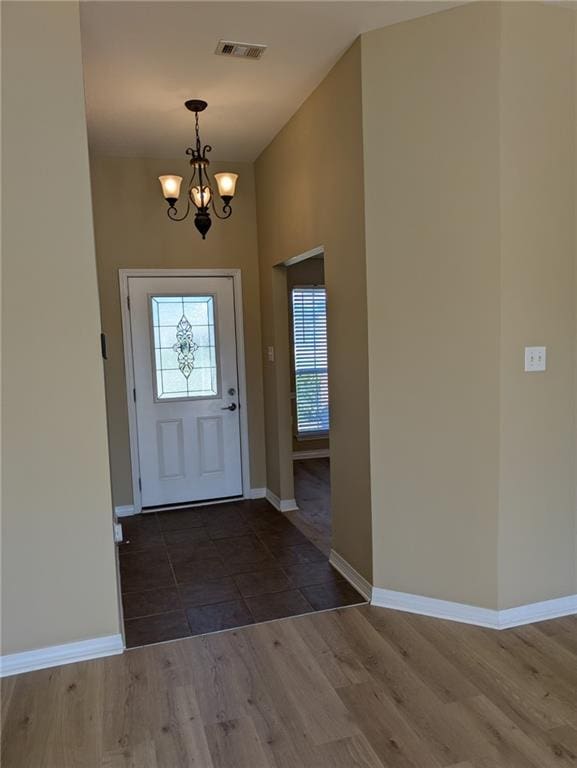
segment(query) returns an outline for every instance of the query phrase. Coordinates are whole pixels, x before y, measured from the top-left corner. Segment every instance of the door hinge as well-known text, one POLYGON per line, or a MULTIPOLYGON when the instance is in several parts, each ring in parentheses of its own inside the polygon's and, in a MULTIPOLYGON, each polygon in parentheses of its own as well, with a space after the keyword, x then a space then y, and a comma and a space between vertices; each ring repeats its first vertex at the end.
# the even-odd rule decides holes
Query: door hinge
POLYGON ((127 306, 129 312, 131 308, 130 297, 131 296, 127 295, 127 306))
POLYGON ((137 389, 133 388, 133 399, 136 404, 136 390, 137 389))
POLYGON ((142 491, 142 482, 140 476, 138 479, 139 491, 142 491))

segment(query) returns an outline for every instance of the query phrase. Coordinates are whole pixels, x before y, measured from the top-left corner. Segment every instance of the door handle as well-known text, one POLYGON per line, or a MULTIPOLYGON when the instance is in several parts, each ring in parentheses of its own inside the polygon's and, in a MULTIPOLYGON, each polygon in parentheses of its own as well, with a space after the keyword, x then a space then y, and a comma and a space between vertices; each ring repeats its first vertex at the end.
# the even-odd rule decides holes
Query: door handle
POLYGON ((238 408, 237 407, 236 403, 232 403, 228 406, 222 407, 221 410, 225 410, 234 411, 238 408))

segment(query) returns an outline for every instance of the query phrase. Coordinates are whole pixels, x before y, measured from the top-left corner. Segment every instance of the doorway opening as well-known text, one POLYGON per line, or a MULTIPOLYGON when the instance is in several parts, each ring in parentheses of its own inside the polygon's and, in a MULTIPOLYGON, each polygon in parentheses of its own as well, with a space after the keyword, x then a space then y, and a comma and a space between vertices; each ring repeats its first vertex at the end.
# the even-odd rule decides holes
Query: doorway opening
POLYGON ((292 435, 292 453, 295 500, 299 510, 289 514, 293 520, 316 546, 329 556, 332 537, 330 491, 330 425, 328 369, 327 300, 324 273, 324 251, 316 248, 301 260, 288 264, 286 269, 289 317, 290 379, 292 435))

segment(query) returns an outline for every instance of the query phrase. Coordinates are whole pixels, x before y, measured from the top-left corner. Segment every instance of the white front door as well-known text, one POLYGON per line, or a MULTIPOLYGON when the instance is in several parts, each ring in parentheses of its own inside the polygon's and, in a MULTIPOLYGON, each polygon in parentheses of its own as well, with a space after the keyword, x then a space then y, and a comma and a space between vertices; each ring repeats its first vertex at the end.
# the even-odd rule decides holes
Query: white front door
POLYGON ((233 277, 167 277, 128 277, 128 286, 132 342, 142 507, 150 507, 242 496, 242 477, 237 356, 233 277))

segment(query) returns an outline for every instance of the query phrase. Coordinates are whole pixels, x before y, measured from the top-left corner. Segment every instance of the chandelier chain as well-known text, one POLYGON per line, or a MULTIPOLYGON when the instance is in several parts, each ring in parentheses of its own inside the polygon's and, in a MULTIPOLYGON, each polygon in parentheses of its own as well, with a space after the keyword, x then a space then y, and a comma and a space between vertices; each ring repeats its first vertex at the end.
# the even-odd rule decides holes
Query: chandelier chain
POLYGON ((199 119, 198 112, 195 112, 195 124, 196 144, 197 152, 200 157, 201 149, 201 144, 199 132, 199 119))

